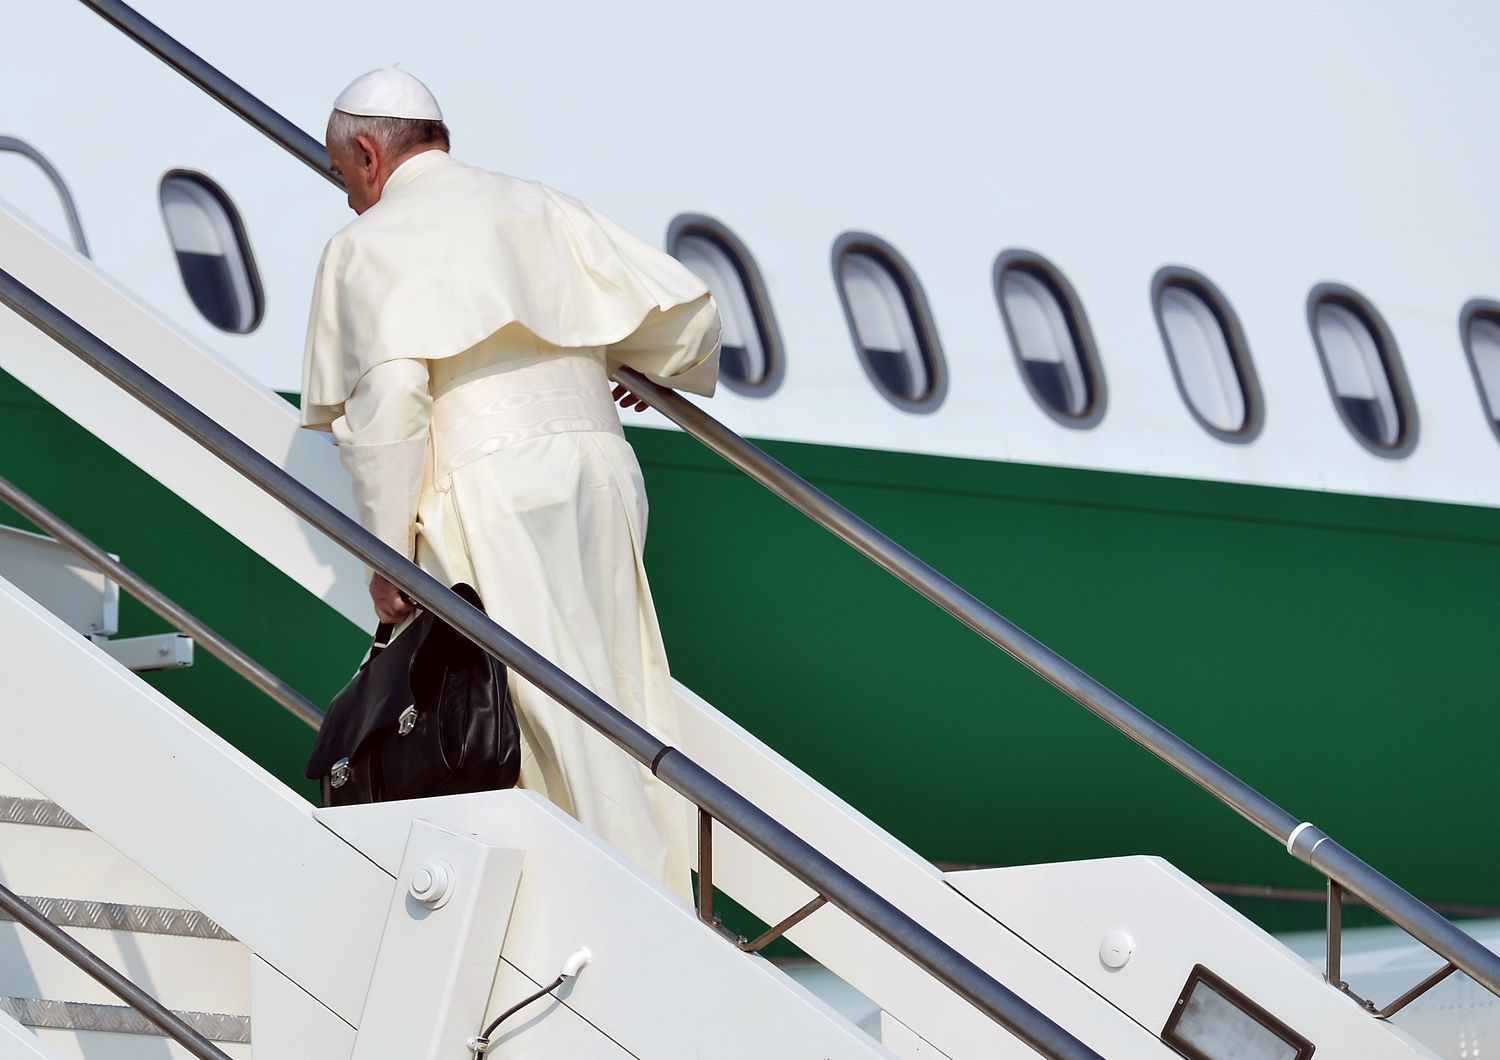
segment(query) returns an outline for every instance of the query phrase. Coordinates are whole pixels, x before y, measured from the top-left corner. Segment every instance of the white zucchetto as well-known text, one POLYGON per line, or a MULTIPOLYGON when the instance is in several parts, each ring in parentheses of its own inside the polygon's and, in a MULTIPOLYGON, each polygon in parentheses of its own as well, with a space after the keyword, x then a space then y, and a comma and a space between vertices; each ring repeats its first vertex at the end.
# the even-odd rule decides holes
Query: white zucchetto
POLYGON ((333 109, 360 116, 442 121, 442 112, 432 92, 417 78, 395 67, 386 67, 371 71, 357 78, 342 91, 334 102, 333 109))

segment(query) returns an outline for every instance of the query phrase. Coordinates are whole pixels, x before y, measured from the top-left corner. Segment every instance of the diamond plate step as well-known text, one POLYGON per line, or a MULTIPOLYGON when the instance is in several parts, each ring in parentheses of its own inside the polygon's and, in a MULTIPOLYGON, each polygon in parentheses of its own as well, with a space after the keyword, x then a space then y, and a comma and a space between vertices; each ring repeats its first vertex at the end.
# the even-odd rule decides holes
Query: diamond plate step
MULTIPOLYGON (((0 996, 0 1009, 25 1027, 165 1037, 164 1033, 134 1010, 125 1006, 0 996)), ((249 1016, 176 1010, 175 1014, 204 1036, 215 1042, 249 1043, 251 1039, 249 1016)))
MULTIPOLYGON (((229 941, 235 938, 200 911, 188 909, 30 896, 22 895, 23 900, 55 924, 62 927, 85 928, 229 941)), ((4 910, 0 910, 0 921, 10 922, 14 919, 4 910)))
POLYGON ((45 799, 2 795, 0 799, 0 824, 14 824, 80 830, 86 830, 85 826, 55 803, 45 799))

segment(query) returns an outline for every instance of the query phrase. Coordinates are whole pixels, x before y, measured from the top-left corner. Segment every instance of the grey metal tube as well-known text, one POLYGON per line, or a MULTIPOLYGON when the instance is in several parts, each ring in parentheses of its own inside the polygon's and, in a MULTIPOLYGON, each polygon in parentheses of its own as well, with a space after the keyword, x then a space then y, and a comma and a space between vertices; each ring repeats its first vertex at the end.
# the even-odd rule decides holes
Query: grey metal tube
POLYGON ((1052 1058, 1094 1057, 1098 1055, 962 955, 678 751, 670 748, 354 521, 16 279, 0 269, 0 300, 42 331, 335 541, 457 630, 501 660, 649 768, 694 804, 710 809, 714 816, 809 886, 829 896, 832 902, 1021 1040, 1052 1058))
POLYGON ((274 140, 335 186, 342 188, 344 184, 332 173, 325 147, 293 123, 222 73, 128 5, 117 0, 82 0, 85 4, 259 131, 274 140))
POLYGON ((65 180, 48 159, 27 142, 11 136, 0 136, 0 152, 9 152, 22 155, 41 168, 58 192, 73 241, 80 254, 85 257, 90 257, 90 252, 73 196, 65 180))
MULTIPOLYGON (((761 450, 752 445, 684 398, 630 368, 619 368, 615 378, 709 448, 1095 714, 1161 759, 1286 846, 1302 822, 927 564, 761 450)), ((1325 874, 1500 997, 1500 958, 1412 895, 1315 829, 1305 829, 1292 854, 1325 874)))
POLYGON ((615 378, 713 451, 1022 664, 1213 794, 1284 845, 1299 820, 993 609, 789 469, 678 394, 630 368, 618 368, 615 378))
POLYGON ((0 885, 0 908, 48 945, 137 1011, 166 1035, 200 1060, 231 1060, 224 1052, 171 1011, 38 912, 7 887, 0 885))
POLYGON ((40 527, 90 565, 118 583, 153 612, 190 636, 212 654, 299 719, 316 730, 321 726, 325 713, 271 672, 68 524, 8 480, 0 475, 0 498, 34 524, 40 527))

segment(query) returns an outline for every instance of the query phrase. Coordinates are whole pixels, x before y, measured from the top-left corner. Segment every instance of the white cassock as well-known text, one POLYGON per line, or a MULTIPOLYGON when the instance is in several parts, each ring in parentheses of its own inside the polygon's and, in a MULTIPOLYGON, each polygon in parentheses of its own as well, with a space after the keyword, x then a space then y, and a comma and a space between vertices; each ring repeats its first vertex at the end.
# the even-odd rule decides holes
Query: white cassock
MULTIPOLYGON (((439 150, 407 160, 390 176, 380 201, 329 241, 316 281, 304 370, 302 425, 331 431, 352 478, 361 523, 446 584, 471 583, 496 621, 669 745, 678 742, 675 698, 642 560, 648 509, 640 471, 610 397, 609 371, 626 363, 669 386, 710 396, 718 373, 718 312, 703 282, 677 262, 583 205, 544 186, 463 165, 439 150)), ((521 786, 538 791, 685 897, 689 897, 689 806, 624 752, 512 671, 511 685, 522 730, 521 786)))

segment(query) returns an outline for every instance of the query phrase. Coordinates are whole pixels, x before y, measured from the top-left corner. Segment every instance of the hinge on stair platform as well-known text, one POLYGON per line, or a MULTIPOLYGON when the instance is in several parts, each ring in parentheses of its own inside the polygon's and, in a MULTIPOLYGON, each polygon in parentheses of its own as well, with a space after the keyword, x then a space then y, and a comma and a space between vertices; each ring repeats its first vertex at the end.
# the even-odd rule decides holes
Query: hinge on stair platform
POLYGON ((714 820, 709 811, 699 808, 698 856, 698 918, 746 953, 757 953, 790 930, 828 902, 827 896, 818 895, 784 920, 770 928, 752 941, 728 928, 713 911, 712 825, 714 820))
POLYGON ((190 667, 194 662, 193 639, 181 633, 114 639, 98 636, 90 637, 94 643, 122 665, 134 672, 143 672, 190 667))

